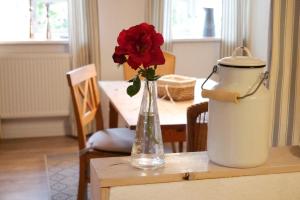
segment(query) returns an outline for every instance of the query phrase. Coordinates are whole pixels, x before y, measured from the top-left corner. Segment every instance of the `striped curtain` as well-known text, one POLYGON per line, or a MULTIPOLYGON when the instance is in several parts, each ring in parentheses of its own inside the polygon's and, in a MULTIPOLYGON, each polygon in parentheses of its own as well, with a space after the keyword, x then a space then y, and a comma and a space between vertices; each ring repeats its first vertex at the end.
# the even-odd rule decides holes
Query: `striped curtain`
MULTIPOLYGON (((221 37, 220 54, 220 58, 230 56, 235 48, 241 46, 246 46, 247 31, 248 27, 249 0, 222 0, 222 16, 221 37)), ((241 54, 241 52, 238 53, 241 54)))
POLYGON ((273 107, 273 138, 272 137, 273 146, 279 146, 295 144, 300 144, 300 66, 300 21, 299 17, 300 7, 300 0, 272 0, 272 15, 271 22, 272 28, 271 39, 270 76, 270 90, 273 95, 272 99, 273 107))

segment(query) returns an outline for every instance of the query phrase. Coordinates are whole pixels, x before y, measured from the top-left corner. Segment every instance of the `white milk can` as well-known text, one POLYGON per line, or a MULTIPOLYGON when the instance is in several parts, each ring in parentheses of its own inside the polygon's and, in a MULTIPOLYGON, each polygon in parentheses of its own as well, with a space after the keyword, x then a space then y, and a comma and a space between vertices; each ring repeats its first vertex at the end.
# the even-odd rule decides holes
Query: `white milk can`
POLYGON ((244 168, 257 166, 263 164, 267 159, 269 151, 270 133, 270 106, 269 93, 267 89, 263 84, 264 80, 268 79, 268 72, 264 72, 265 62, 252 56, 249 50, 245 47, 239 47, 234 50, 232 56, 220 59, 207 79, 208 80, 213 73, 219 74, 219 83, 211 90, 204 89, 206 80, 202 86, 202 96, 209 98, 209 106, 208 111, 209 115, 208 124, 208 134, 207 149, 210 160, 218 164, 230 167, 244 168), (236 53, 240 48, 246 52, 247 56, 236 56, 236 53))

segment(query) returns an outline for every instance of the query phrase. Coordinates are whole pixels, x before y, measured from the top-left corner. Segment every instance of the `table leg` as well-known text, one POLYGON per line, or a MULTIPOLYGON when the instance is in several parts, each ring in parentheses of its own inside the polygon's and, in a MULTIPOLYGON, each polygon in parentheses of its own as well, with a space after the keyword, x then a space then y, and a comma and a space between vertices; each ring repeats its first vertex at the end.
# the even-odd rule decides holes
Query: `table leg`
POLYGON ((171 142, 171 144, 172 152, 175 153, 177 152, 176 145, 174 142, 171 142))
POLYGON ((111 102, 109 102, 109 128, 117 128, 118 126, 118 113, 117 111, 111 102))
POLYGON ((172 150, 174 153, 177 152, 176 149, 176 143, 178 143, 178 152, 183 152, 183 142, 187 141, 186 140, 186 135, 185 126, 176 127, 162 127, 162 132, 163 142, 166 143, 170 142, 171 144, 172 150))
POLYGON ((179 150, 179 152, 183 152, 183 142, 178 142, 179 150))

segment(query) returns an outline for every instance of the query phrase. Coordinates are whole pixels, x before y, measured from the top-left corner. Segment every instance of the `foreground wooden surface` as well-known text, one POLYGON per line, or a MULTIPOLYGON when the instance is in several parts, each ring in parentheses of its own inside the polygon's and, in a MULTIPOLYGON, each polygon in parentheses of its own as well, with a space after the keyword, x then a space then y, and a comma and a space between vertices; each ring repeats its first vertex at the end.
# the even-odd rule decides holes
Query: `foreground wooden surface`
POLYGON ((14 139, 4 140, 0 140, 0 200, 49 200, 49 193, 45 165, 45 155, 58 154, 77 152, 78 146, 76 139, 65 137, 47 137, 43 138, 14 139))
POLYGON ((146 184, 153 183, 160 183, 173 182, 185 180, 196 180, 233 177, 246 176, 262 175, 283 173, 292 172, 300 172, 300 146, 296 146, 292 147, 283 147, 273 148, 270 152, 269 160, 263 165, 253 168, 241 169, 224 167, 210 162, 206 152, 179 153, 175 154, 167 154, 165 167, 157 170, 149 171, 138 170, 130 166, 129 161, 129 157, 123 157, 99 159, 95 159, 91 161, 91 167, 93 172, 96 177, 92 177, 92 179, 96 179, 93 183, 97 182, 101 188, 106 187, 132 185, 146 184))

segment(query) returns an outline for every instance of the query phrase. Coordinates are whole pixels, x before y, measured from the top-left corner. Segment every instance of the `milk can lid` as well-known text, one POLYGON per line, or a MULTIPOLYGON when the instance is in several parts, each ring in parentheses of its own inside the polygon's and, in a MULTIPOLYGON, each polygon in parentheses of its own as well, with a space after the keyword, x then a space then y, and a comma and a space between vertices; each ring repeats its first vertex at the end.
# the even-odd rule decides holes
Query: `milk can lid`
POLYGON ((225 57, 219 60, 218 59, 218 64, 225 67, 242 68, 260 68, 265 67, 266 63, 260 59, 252 56, 252 55, 248 49, 249 48, 243 47, 238 47, 233 51, 232 56, 228 57, 225 57), (236 56, 236 53, 240 48, 246 52, 248 54, 245 56, 236 56))

